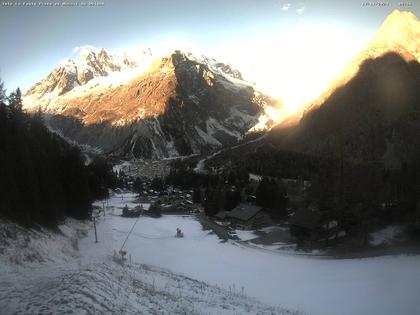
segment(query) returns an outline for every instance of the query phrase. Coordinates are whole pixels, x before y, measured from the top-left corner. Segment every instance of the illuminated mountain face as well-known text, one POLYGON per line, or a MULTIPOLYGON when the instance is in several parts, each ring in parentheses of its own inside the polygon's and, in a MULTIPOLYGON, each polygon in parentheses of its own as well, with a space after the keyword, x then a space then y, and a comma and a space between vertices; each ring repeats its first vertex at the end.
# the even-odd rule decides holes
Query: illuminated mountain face
POLYGON ((396 53, 389 53, 380 57, 366 60, 361 66, 356 75, 344 85, 336 90, 318 107, 306 113, 297 125, 288 129, 277 129, 272 131, 271 135, 273 141, 278 143, 281 147, 322 156, 344 158, 358 163, 383 161, 385 166, 400 167, 409 161, 413 161, 413 156, 418 156, 419 140, 420 107, 418 101, 420 97, 420 64, 415 60, 407 62, 402 56, 396 53))
POLYGON ((204 57, 197 57, 177 51, 165 57, 157 58, 146 55, 139 61, 134 61, 127 58, 120 62, 121 58, 103 56, 109 56, 105 51, 101 50, 102 59, 96 54, 92 54, 86 67, 85 59, 77 62, 68 61, 56 69, 45 79, 26 92, 24 98, 24 105, 27 110, 35 110, 40 109, 47 114, 53 127, 62 131, 64 135, 77 141, 99 147, 107 151, 116 151, 123 155, 139 157, 154 158, 193 154, 235 143, 244 137, 249 130, 269 128, 273 123, 268 116, 269 110, 277 105, 275 101, 259 93, 248 83, 242 80, 240 73, 226 65, 204 57), (80 73, 93 73, 85 83, 80 80, 80 73))
POLYGON ((414 14, 410 12, 403 12, 396 10, 388 16, 378 31, 365 49, 352 60, 345 67, 338 77, 332 81, 326 91, 324 91, 318 99, 306 106, 305 110, 310 110, 319 106, 325 102, 332 93, 352 79, 357 73, 362 65, 366 60, 379 57, 389 53, 396 53, 402 57, 407 61, 415 60, 420 62, 420 23, 414 14))
POLYGON ((410 159, 418 146, 417 142, 420 137, 418 130, 419 117, 420 55, 420 23, 412 13, 395 11, 385 21, 376 35, 369 44, 346 68, 317 101, 313 102, 300 120, 295 120, 293 128, 275 128, 270 135, 273 141, 286 148, 318 155, 345 157, 355 161, 378 161, 382 159, 389 164, 402 164, 410 159))
MULTIPOLYGON (((153 55, 149 50, 138 51, 134 54, 123 53, 118 55, 108 53, 103 50, 85 52, 78 61, 67 60, 58 67, 46 78, 27 91, 24 96, 24 108, 33 111, 39 109, 49 114, 75 119, 84 128, 95 128, 94 136, 89 132, 84 132, 82 137, 73 137, 78 140, 88 139, 87 143, 110 150, 127 142, 126 135, 115 138, 103 137, 97 128, 98 124, 128 130, 148 143, 147 155, 151 157, 153 149, 158 152, 155 156, 173 156, 201 152, 203 148, 215 148, 239 140, 248 132, 254 130, 266 130, 283 119, 283 125, 298 123, 301 113, 294 114, 285 120, 288 110, 278 102, 258 92, 256 86, 243 80, 241 74, 229 66, 203 56, 196 56, 179 52, 162 56, 153 55), (163 142, 156 147, 166 147, 160 151, 154 148, 155 142, 163 142), (147 140, 156 136, 164 141, 155 139, 151 142, 147 140), (175 125, 182 126, 181 131, 175 129, 175 125), (131 130, 134 125, 138 127, 135 131, 131 130), (160 132, 166 128, 173 130, 160 132)), ((305 110, 309 111, 323 105, 336 90, 345 85, 359 72, 361 66, 366 60, 379 57, 391 52, 397 53, 406 61, 419 60, 420 23, 412 13, 395 11, 387 17, 377 33, 365 49, 352 60, 317 100, 307 105, 305 110)), ((54 126, 62 129, 63 120, 54 126)), ((124 149, 125 154, 132 152, 124 149)))
POLYGON ((96 51, 92 49, 82 53, 78 60, 69 59, 63 60, 48 76, 30 88, 24 95, 24 108, 28 110, 40 109, 44 111, 49 111, 60 112, 64 103, 71 99, 85 94, 89 91, 104 89, 123 83, 124 83, 134 76, 144 71, 151 59, 151 52, 147 50, 138 51, 135 56, 124 53, 120 54, 109 54, 106 50, 102 49, 96 51))

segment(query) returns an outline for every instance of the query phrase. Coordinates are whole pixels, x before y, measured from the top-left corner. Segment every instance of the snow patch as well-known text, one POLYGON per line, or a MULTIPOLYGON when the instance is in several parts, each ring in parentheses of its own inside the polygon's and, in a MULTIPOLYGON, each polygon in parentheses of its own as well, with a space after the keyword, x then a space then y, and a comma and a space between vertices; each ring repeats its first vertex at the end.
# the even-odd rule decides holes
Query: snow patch
POLYGON ((376 232, 370 234, 371 237, 370 244, 375 246, 391 244, 396 241, 398 241, 399 238, 403 230, 404 229, 400 226, 389 226, 385 228, 376 232))
POLYGON ((195 129, 200 137, 205 141, 203 142, 216 146, 222 146, 222 144, 216 139, 213 136, 206 133, 197 126, 195 126, 195 129))
POLYGON ((238 236, 240 240, 245 241, 251 240, 256 238, 259 236, 255 235, 254 231, 238 230, 235 231, 235 232, 237 236, 238 236))
POLYGON ((229 135, 237 139, 237 140, 241 139, 241 135, 240 133, 233 130, 234 129, 230 130, 228 129, 222 125, 215 119, 211 117, 206 121, 206 126, 208 133, 212 136, 214 136, 217 132, 221 132, 229 135))

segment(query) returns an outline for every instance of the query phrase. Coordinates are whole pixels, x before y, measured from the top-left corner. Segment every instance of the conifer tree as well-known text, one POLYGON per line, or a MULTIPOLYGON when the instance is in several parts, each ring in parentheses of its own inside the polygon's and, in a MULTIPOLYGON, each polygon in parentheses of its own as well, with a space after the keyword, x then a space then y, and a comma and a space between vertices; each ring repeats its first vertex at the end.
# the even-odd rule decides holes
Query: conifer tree
POLYGON ((4 103, 6 100, 6 90, 4 88, 4 83, 0 78, 0 103, 4 103))
POLYGON ((16 110, 18 111, 22 111, 22 97, 20 88, 19 87, 9 95, 8 99, 8 103, 11 108, 16 110))

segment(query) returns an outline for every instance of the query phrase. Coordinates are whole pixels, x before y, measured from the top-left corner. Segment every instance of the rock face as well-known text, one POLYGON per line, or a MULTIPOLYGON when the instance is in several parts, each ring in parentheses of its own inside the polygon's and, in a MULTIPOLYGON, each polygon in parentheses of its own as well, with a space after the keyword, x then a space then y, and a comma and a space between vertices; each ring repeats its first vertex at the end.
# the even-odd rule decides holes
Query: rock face
POLYGON ((83 144, 88 144, 119 155, 154 159, 202 153, 235 143, 257 124, 260 116, 264 115, 266 107, 277 106, 273 100, 256 92, 252 86, 241 79, 240 73, 226 65, 178 51, 159 59, 149 58, 139 62, 110 56, 105 50, 94 53, 90 53, 82 59, 83 67, 71 61, 53 71, 47 78, 26 92, 24 96, 24 105, 26 109, 35 110, 39 108, 45 112, 51 127, 62 132, 64 136, 83 144))

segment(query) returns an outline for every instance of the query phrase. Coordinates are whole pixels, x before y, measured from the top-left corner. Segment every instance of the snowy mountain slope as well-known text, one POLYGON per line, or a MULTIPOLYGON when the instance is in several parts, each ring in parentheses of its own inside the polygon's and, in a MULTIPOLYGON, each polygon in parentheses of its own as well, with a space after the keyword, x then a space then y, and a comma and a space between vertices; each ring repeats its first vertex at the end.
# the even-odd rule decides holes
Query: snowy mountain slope
POLYGON ((117 70, 106 75, 99 72, 97 77, 82 85, 77 85, 68 90, 58 89, 50 90, 51 80, 43 81, 40 85, 29 90, 24 97, 24 106, 28 111, 39 109, 45 112, 53 129, 58 129, 65 136, 76 141, 129 157, 158 158, 201 153, 235 143, 244 137, 250 129, 268 129, 274 122, 267 118, 271 108, 280 106, 276 101, 256 91, 252 85, 242 80, 239 72, 225 65, 203 56, 195 56, 190 53, 176 51, 171 54, 155 59, 151 57, 144 58, 132 68, 133 61, 123 70, 117 70))
POLYGON ((53 110, 58 110, 58 108, 54 108, 54 99, 67 93, 72 92, 79 95, 96 86, 103 85, 101 86, 123 83, 139 73, 150 62, 151 56, 150 50, 140 50, 135 56, 124 53, 118 54, 110 54, 104 49, 95 50, 89 49, 81 54, 79 59, 65 59, 45 78, 27 90, 23 95, 24 107, 28 110, 48 109, 53 110))

